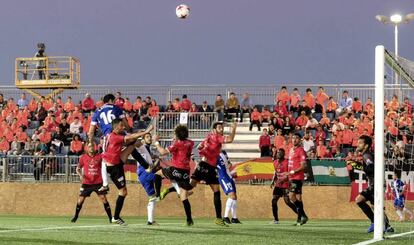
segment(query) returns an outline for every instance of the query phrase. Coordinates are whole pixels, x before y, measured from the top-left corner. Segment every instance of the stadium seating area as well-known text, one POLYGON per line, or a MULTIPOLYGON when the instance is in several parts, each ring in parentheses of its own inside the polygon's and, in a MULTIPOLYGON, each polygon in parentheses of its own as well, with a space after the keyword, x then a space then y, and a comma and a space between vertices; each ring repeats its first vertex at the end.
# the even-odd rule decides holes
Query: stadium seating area
MULTIPOLYGON (((356 147, 358 137, 363 134, 373 136, 373 128, 374 104, 370 98, 363 102, 344 91, 342 97, 337 99, 325 93, 321 86, 314 95, 312 90, 300 91, 294 89, 290 92, 283 86, 280 91, 276 94, 274 103, 269 105, 252 105, 248 94, 244 94, 240 100, 232 93, 226 101, 220 95, 210 104, 206 101, 201 105, 196 105, 185 95, 181 98, 176 98, 165 105, 159 105, 150 96, 143 99, 138 96, 133 102, 128 98, 122 98, 121 93, 117 92, 115 104, 124 109, 130 126, 136 130, 145 128, 154 116, 161 112, 219 112, 219 119, 229 120, 237 116, 241 122, 248 113, 250 120, 250 131, 255 126, 259 127, 266 123, 266 130, 260 138, 259 146, 261 150, 261 156, 268 156, 277 149, 282 148, 288 151, 292 145, 291 140, 292 133, 299 133, 304 136, 303 145, 311 158, 323 158, 344 157, 356 147)), ((33 98, 28 100, 23 93, 20 98, 6 98, 0 93, 0 119, 2 126, 0 133, 0 155, 42 155, 47 154, 78 155, 82 154, 87 136, 86 132, 90 125, 92 112, 103 105, 102 101, 90 94, 85 94, 85 99, 76 105, 69 96, 65 102, 60 98, 42 98, 38 101, 33 98)), ((400 104, 398 96, 394 96, 386 105, 387 114, 386 125, 389 131, 387 137, 395 142, 411 143, 413 139, 412 114, 412 105, 406 97, 400 104)), ((208 123, 202 127, 209 127, 208 123)))

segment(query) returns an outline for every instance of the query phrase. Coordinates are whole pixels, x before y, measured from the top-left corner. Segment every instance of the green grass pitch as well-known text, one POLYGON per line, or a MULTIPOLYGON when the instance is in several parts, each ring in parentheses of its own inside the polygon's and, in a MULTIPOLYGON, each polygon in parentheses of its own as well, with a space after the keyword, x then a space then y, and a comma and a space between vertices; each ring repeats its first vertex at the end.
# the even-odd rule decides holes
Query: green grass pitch
MULTIPOLYGON (((128 217, 123 218, 129 225, 124 227, 109 223, 104 217, 80 217, 76 224, 70 223, 70 217, 45 217, 9 216, 0 216, 0 244, 116 244, 204 244, 293 244, 351 244, 371 239, 373 235, 365 233, 369 222, 363 221, 310 220, 308 224, 301 227, 293 226, 294 220, 283 221, 278 225, 269 224, 270 220, 240 220, 244 223, 240 225, 233 224, 228 227, 219 227, 213 224, 213 219, 195 219, 195 225, 191 227, 183 227, 183 218, 162 218, 156 219, 160 226, 146 226, 146 218, 128 217)), ((414 233, 410 235, 391 239, 384 241, 378 244, 414 244, 414 233)), ((414 222, 394 223, 396 233, 414 230, 414 222)))

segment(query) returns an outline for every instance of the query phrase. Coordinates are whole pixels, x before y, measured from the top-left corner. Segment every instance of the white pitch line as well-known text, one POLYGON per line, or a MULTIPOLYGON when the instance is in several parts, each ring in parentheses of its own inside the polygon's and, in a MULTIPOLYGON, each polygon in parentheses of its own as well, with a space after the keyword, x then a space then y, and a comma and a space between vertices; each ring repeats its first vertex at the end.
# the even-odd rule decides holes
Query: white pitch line
POLYGON ((393 238, 402 236, 414 233, 414 229, 413 231, 403 233, 391 235, 389 236, 386 237, 388 238, 393 238))
MULTIPOLYGON (((39 231, 56 230, 70 230, 74 229, 91 228, 109 228, 107 227, 117 228, 115 227, 126 228, 132 226, 147 226, 147 224, 130 224, 127 226, 119 226, 114 224, 110 224, 108 225, 103 225, 83 226, 65 226, 36 228, 26 228, 20 229, 4 230, 0 230, 0 234, 3 233, 23 232, 39 231)), ((173 225, 182 224, 180 223, 164 223, 162 224, 169 225, 173 225)))

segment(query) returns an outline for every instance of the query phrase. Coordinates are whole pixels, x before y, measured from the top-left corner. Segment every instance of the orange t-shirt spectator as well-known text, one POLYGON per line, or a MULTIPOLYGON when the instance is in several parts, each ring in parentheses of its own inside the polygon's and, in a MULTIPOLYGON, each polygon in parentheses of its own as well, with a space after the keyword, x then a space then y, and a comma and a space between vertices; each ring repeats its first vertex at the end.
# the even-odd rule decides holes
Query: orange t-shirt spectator
POLYGON ((155 117, 160 111, 159 106, 158 106, 156 101, 154 100, 152 100, 151 105, 151 106, 148 110, 148 115, 151 117, 155 117))
POLYGON ((315 98, 313 94, 312 95, 312 91, 309 87, 307 90, 306 88, 306 92, 303 98, 306 102, 307 104, 311 109, 314 108, 315 104, 315 98))
POLYGON ((296 120, 295 124, 300 127, 302 127, 306 126, 306 125, 308 121, 309 120, 304 111, 302 111, 301 114, 296 120))
POLYGON ((358 99, 360 98, 355 97, 354 100, 353 104, 352 102, 352 107, 351 107, 353 112, 356 113, 361 113, 363 108, 362 109, 362 104, 360 100, 358 99))
MULTIPOLYGON (((73 111, 75 108, 75 104, 73 102, 71 97, 68 97, 67 101, 64 105, 64 107, 63 107, 66 112, 73 111)), ((47 110, 45 106, 44 106, 46 110, 47 110)))
POLYGON ((286 106, 290 99, 289 93, 287 92, 287 88, 284 86, 282 86, 281 90, 279 92, 276 96, 276 104, 280 101, 286 106))
POLYGON ((139 111, 141 109, 142 105, 142 98, 139 96, 138 95, 133 106, 133 110, 135 111, 139 111))
POLYGON ((283 147, 285 143, 285 138, 282 134, 282 130, 279 129, 276 136, 274 138, 274 145, 276 149, 279 149, 283 147))
POLYGON ((80 139, 79 135, 75 134, 73 137, 73 138, 70 145, 70 155, 81 155, 83 151, 83 143, 80 139))
POLYGON ((38 137, 41 143, 46 144, 50 143, 51 141, 51 133, 46 131, 45 127, 44 129, 43 127, 42 130, 40 134, 39 133, 38 137))
POLYGON ((256 109, 258 108, 254 108, 253 112, 251 114, 251 121, 260 121, 261 123, 261 113, 256 109))
POLYGON ((133 106, 129 99, 130 98, 126 98, 124 104, 124 110, 128 112, 131 112, 133 108, 133 106))

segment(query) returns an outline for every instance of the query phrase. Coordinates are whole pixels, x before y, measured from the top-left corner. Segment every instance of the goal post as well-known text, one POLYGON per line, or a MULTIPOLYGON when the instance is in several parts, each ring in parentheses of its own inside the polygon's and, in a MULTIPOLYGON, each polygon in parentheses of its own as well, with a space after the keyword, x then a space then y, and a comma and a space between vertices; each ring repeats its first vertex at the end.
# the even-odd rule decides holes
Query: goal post
POLYGON ((375 165, 374 190, 375 188, 374 197, 374 240, 383 240, 384 222, 384 191, 385 169, 385 160, 384 153, 385 155, 384 123, 385 81, 385 47, 380 45, 375 47, 375 122, 374 120, 375 126, 374 134, 375 150, 374 154, 375 160, 375 165))

